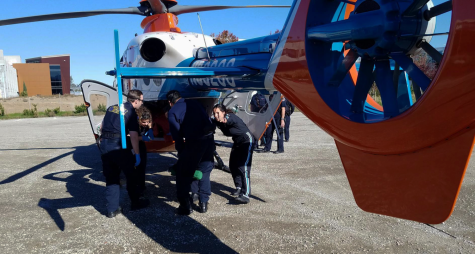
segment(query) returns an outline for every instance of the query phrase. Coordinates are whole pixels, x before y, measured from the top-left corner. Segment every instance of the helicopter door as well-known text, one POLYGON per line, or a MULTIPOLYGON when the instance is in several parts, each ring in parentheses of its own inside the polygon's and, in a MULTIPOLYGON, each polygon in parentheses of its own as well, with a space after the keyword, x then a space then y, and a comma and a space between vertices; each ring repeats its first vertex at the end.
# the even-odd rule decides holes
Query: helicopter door
MULTIPOLYGON (((91 80, 83 80, 80 85, 83 93, 84 102, 87 108, 87 112, 93 133, 97 142, 98 139, 101 133, 101 127, 103 118, 108 107, 112 105, 118 104, 117 89, 103 83, 97 81, 91 80)), ((126 95, 123 94, 123 101, 126 102, 126 95)))
POLYGON ((256 139, 260 139, 264 133, 268 125, 271 124, 273 114, 274 114, 280 102, 281 94, 280 92, 274 92, 273 98, 280 98, 277 100, 272 100, 269 105, 269 95, 265 95, 264 104, 262 99, 264 95, 257 91, 239 92, 234 91, 226 95, 223 99, 223 105, 225 105, 227 109, 231 109, 238 116, 242 119, 256 139))

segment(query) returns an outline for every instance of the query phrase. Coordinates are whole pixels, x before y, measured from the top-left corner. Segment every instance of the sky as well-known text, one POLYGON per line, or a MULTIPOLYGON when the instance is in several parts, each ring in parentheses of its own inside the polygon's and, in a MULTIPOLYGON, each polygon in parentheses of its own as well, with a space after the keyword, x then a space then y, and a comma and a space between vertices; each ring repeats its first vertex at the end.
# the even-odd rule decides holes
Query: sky
MULTIPOLYGON (((20 55, 23 62, 28 58, 43 56, 69 54, 71 59, 71 75, 77 85, 84 79, 93 79, 112 85, 113 77, 105 75, 105 71, 114 69, 115 63, 113 29, 119 29, 119 45, 121 54, 135 34, 143 32, 140 26, 143 17, 138 15, 101 15, 91 17, 50 21, 4 26, 0 26, 0 49, 4 51, 4 55, 20 55)), ((261 8, 257 9, 235 9, 205 12, 199 13, 205 34, 217 33, 228 30, 241 39, 248 39, 267 35, 278 29, 282 29, 289 10, 285 8, 261 8)), ((0 1, 0 19, 5 19, 54 13, 121 8, 134 7, 138 6, 139 0, 40 0, 0 1)), ((291 5, 294 0, 242 0, 238 1, 224 0, 179 0, 179 5, 291 5)), ((195 13, 179 15, 179 26, 182 31, 202 33, 195 13)), ((451 12, 438 16, 436 32, 449 32, 451 12)), ((431 44, 436 47, 444 47, 448 36, 434 36, 431 44)), ((435 5, 440 4, 446 0, 433 0, 435 5)))

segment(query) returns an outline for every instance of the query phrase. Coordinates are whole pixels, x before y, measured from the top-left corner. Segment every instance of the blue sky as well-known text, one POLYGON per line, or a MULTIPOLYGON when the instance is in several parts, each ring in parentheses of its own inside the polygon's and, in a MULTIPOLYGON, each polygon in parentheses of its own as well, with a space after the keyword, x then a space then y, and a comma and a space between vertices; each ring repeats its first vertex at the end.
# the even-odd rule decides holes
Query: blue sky
MULTIPOLYGON (((119 29, 120 52, 122 52, 135 33, 142 33, 140 26, 143 17, 138 15, 102 15, 93 17, 20 24, 0 27, 0 49, 4 50, 4 55, 20 55, 23 61, 27 58, 42 56, 67 54, 71 54, 71 74, 76 84, 85 79, 93 79, 112 85, 113 77, 106 76, 104 72, 114 68, 113 30, 119 29)), ((236 9, 206 12, 199 13, 205 34, 218 33, 226 29, 232 32, 240 38, 247 39, 267 35, 272 32, 283 27, 288 11, 284 9, 236 9)), ((48 0, 20 0, 16 1, 0 1, 0 19, 4 19, 53 13, 120 8, 138 6, 139 0, 86 0, 82 1, 48 0)), ((185 5, 291 5, 293 0, 260 0, 256 1, 242 0, 238 1, 222 0, 180 0, 178 4, 185 5)), ((179 26, 183 31, 194 32, 201 32, 196 13, 179 15, 179 26)), ((436 32, 449 32, 450 13, 438 17, 436 32)), ((437 47, 444 46, 447 36, 438 36, 433 39, 432 44, 437 47)), ((446 0, 433 0, 436 5, 446 0)))

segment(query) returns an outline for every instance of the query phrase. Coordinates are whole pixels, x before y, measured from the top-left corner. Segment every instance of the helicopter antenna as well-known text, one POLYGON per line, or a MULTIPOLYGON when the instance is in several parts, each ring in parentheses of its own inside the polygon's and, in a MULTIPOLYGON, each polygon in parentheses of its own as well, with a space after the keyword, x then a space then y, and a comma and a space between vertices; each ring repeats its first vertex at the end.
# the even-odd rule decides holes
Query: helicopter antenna
POLYGON ((207 53, 208 59, 210 61, 211 61, 208 49, 206 42, 204 33, 201 22, 200 18, 199 13, 197 13, 200 25, 202 32, 203 37, 207 53))

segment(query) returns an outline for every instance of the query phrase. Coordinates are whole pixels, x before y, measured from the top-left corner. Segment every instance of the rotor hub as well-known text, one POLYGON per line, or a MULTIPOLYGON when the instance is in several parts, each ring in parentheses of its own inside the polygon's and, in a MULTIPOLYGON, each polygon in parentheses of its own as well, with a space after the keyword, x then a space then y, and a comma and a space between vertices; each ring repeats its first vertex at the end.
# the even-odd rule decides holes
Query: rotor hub
MULTIPOLYGON (((360 57, 382 58, 386 58, 390 52, 402 52, 406 54, 413 54, 416 49, 416 44, 423 39, 430 41, 431 36, 423 36, 426 34, 432 34, 435 28, 435 19, 427 21, 423 18, 423 13, 427 6, 422 9, 422 11, 410 16, 404 16, 403 13, 409 3, 404 1, 396 0, 358 0, 355 4, 355 9, 350 15, 347 21, 352 22, 350 30, 351 38, 347 43, 346 48, 355 49, 360 57)), ((428 6, 432 6, 432 2, 429 2, 428 6)))

